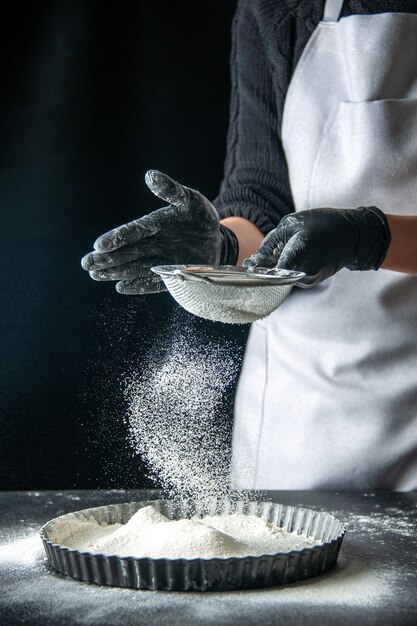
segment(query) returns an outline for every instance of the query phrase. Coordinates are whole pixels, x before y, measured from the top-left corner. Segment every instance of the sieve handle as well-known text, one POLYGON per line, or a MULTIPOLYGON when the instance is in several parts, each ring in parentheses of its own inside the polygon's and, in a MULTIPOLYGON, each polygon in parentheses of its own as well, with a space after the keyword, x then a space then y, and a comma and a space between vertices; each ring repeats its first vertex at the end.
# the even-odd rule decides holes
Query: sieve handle
POLYGON ((182 269, 177 269, 173 272, 180 280, 184 281, 185 280, 197 282, 204 282, 209 284, 213 284, 212 280, 206 277, 204 277, 200 275, 198 276, 187 271, 186 273, 181 270, 182 269))
POLYGON ((301 288, 304 289, 310 289, 316 286, 320 281, 321 277, 321 273, 318 273, 314 275, 307 275, 302 278, 297 282, 295 284, 296 286, 301 288))

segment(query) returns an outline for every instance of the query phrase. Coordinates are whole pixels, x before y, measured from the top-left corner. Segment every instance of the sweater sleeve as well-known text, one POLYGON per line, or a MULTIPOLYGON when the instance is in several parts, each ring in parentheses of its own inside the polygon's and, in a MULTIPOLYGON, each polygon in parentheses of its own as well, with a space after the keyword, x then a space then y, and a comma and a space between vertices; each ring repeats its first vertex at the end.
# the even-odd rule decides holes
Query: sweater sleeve
MULTIPOLYGON (((273 73, 277 72, 276 59, 272 58, 264 36, 266 15, 262 15, 262 3, 245 0, 240 0, 232 27, 231 75, 231 93, 230 116, 224 177, 218 197, 213 202, 221 217, 240 216, 252 221, 265 234, 275 228, 284 215, 294 211, 289 182, 286 161, 279 134, 282 111, 279 105, 273 73)), ((279 69, 279 75, 288 74, 288 67, 279 69)))
MULTIPOLYGON (((324 0, 239 0, 232 27, 231 80, 231 93, 230 116, 224 176, 219 195, 213 202, 221 217, 240 216, 252 221, 264 234, 275 228, 284 215, 294 211, 285 156, 280 137, 282 116, 287 89, 295 68, 307 42, 323 15, 324 0)), ((344 0, 342 16, 388 12, 417 12, 417 0, 344 0)))

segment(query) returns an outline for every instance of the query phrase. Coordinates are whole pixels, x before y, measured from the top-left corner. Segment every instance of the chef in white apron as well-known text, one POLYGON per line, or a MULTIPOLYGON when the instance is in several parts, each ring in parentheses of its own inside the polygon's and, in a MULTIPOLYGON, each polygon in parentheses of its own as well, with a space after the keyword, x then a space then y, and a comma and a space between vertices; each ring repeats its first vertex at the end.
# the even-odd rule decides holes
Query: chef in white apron
MULTIPOLYGON (((317 265, 309 280, 317 285, 308 290, 295 288, 279 310, 252 326, 237 393, 233 442, 232 476, 235 487, 253 489, 285 489, 380 488, 404 490, 417 489, 417 272, 398 267, 368 271, 349 271, 379 268, 389 250, 389 216, 417 216, 417 14, 387 13, 341 17, 342 0, 326 0, 323 19, 310 38, 293 74, 285 101, 281 135, 296 212, 283 218, 248 263, 282 264, 293 269, 330 254, 334 241, 326 237, 330 226, 346 219, 346 236, 336 240, 341 249, 331 251, 343 260, 343 249, 353 245, 356 236, 349 233, 350 221, 370 220, 365 241, 376 264, 363 264, 364 245, 358 245, 358 256, 335 267, 317 265), (287 241, 283 235, 297 234, 287 241)), ((159 172, 151 171, 146 180, 152 191, 170 205, 103 234, 81 263, 95 281, 116 280, 120 294, 146 294, 164 290, 161 281, 149 271, 154 264, 191 263, 236 264, 239 243, 240 260, 256 251, 263 237, 251 221, 228 218, 219 223, 217 212, 203 195, 180 185, 159 172)))
MULTIPOLYGON (((297 289, 275 313, 252 326, 237 395, 233 448, 233 475, 236 488, 284 489, 381 488, 403 490, 417 489, 417 277, 386 270, 359 272, 344 269, 309 291, 297 289)), ((346 208, 372 204, 392 215, 417 215, 417 15, 394 13, 355 15, 339 19, 343 2, 327 0, 323 19, 310 38, 293 75, 285 101, 281 133, 296 211, 321 207, 346 208)), ((261 266, 266 254, 257 254, 257 261, 261 266)))

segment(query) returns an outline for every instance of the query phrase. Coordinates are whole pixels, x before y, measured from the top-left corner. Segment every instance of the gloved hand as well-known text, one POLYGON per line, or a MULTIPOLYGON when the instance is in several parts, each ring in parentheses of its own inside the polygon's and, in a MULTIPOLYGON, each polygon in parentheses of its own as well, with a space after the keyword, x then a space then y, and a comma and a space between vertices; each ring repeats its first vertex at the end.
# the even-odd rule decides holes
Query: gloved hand
POLYGON ((234 233, 220 223, 216 210, 208 200, 199 192, 179 184, 161 172, 151 170, 146 173, 145 180, 150 190, 169 205, 159 209, 141 218, 116 228, 100 236, 94 244, 94 251, 86 255, 81 261, 82 267, 90 273, 91 278, 100 281, 117 281, 116 290, 123 294, 140 294, 155 293, 166 290, 160 278, 151 272, 150 268, 157 265, 196 264, 222 265, 235 264, 238 256, 238 243, 234 233))
POLYGON ((313 286, 331 276, 344 267, 353 270, 363 270, 378 269, 383 262, 391 240, 390 232, 386 216, 377 207, 360 207, 356 209, 339 209, 325 208, 301 211, 285 216, 280 222, 277 228, 270 232, 262 242, 257 252, 243 262, 246 267, 274 267, 305 272, 304 286, 313 286))

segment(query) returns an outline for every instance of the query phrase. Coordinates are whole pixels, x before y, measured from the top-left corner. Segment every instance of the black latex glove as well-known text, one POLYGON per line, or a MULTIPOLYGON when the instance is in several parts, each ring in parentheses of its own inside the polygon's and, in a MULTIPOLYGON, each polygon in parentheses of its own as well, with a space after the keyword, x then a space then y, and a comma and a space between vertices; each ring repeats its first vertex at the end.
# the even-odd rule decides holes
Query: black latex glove
POLYGON ((362 270, 378 269, 385 258, 391 239, 388 223, 385 215, 377 207, 360 207, 356 209, 339 209, 325 208, 301 211, 285 216, 280 222, 277 228, 270 232, 261 244, 257 252, 243 262, 246 267, 262 266, 301 271, 308 275, 304 282, 305 286, 312 286, 334 274, 341 269, 362 270))
POLYGON ((151 170, 146 173, 145 180, 148 187, 157 197, 170 204, 141 218, 116 228, 100 236, 94 244, 94 251, 86 255, 81 261, 82 267, 90 273, 91 278, 100 281, 117 281, 116 290, 124 294, 138 294, 157 293, 165 289, 161 279, 150 271, 151 267, 156 265, 197 264, 222 265, 235 264, 238 256, 238 243, 234 234, 219 222, 218 214, 210 202, 199 192, 179 184, 161 172, 151 170))

